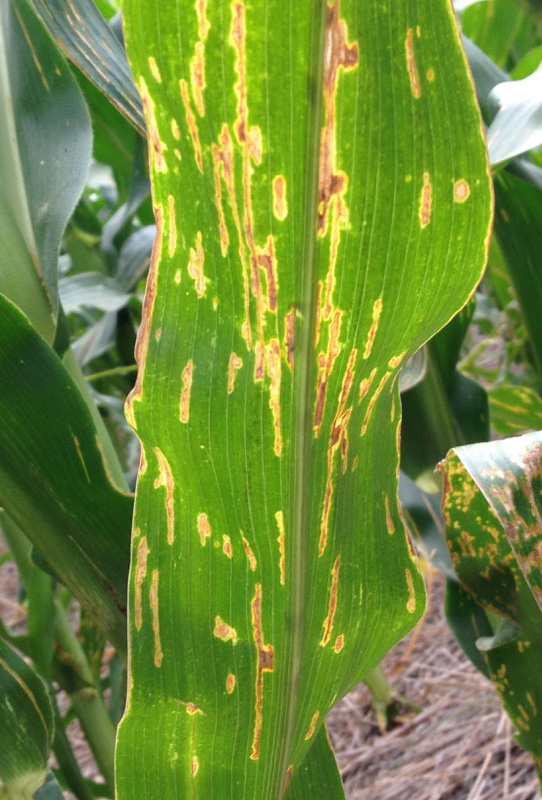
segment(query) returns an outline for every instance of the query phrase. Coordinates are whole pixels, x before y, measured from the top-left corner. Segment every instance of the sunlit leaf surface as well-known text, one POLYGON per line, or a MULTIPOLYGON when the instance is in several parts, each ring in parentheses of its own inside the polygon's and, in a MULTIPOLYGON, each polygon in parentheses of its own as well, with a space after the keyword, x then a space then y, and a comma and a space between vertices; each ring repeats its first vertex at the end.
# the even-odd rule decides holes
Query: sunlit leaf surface
POLYGON ((138 347, 139 377, 126 411, 144 447, 135 512, 131 584, 129 700, 117 747, 117 798, 280 798, 291 779, 288 797, 342 797, 339 783, 325 784, 320 767, 332 757, 321 733, 326 713, 418 620, 424 608, 423 584, 407 542, 397 500, 400 404, 397 378, 408 358, 468 300, 484 268, 491 204, 484 142, 451 7, 444 0, 293 3, 127 0, 124 10, 128 52, 147 118, 157 236, 138 347))

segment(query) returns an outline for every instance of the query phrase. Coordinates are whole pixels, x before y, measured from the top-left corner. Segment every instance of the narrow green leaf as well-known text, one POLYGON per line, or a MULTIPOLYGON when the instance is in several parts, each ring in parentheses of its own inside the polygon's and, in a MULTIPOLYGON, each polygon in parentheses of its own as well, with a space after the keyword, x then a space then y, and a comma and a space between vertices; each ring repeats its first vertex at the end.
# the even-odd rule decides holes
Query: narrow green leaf
POLYGON ((31 0, 36 11, 58 45, 70 60, 78 66, 82 71, 141 134, 145 135, 145 126, 139 97, 133 82, 123 47, 105 20, 92 0, 31 0))
POLYGON ((459 448, 448 455, 446 462, 446 486, 444 504, 447 538, 459 582, 482 607, 496 615, 500 622, 490 635, 482 634, 478 644, 505 709, 516 726, 518 743, 539 759, 542 754, 542 679, 539 666, 542 653, 542 561, 540 557, 542 500, 542 432, 520 437, 459 448))
POLYGON ((61 236, 82 190, 87 173, 91 151, 91 127, 85 103, 67 64, 26 0, 8 0, 0 5, 0 291, 14 301, 27 315, 44 338, 52 344, 58 310, 58 260, 61 236))
POLYGON ((125 647, 125 605, 132 498, 116 489, 111 480, 88 408, 59 358, 35 331, 16 307, 0 295, 0 387, 0 503, 53 567, 61 579, 89 611, 111 640, 123 651, 125 647))
POLYGON ((52 744, 53 734, 53 715, 46 687, 31 667, 25 663, 15 650, 4 641, 0 640, 0 779, 12 800, 32 800, 33 793, 45 782, 47 774, 47 763, 52 744))
MULTIPOLYGON (((289 771, 318 768, 317 756, 306 762, 329 709, 411 629, 423 611, 423 584, 407 542, 397 500, 400 370, 404 363, 459 310, 474 290, 485 263, 491 208, 489 177, 479 117, 451 9, 446 0, 290 3, 284 4, 127 0, 124 10, 128 50, 147 116, 157 236, 138 348, 140 371, 127 413, 142 443, 144 457, 138 483, 132 555, 129 700, 116 747, 118 800, 164 797, 281 798, 289 771)), ((331 797, 323 784, 312 789, 312 798, 331 797)))

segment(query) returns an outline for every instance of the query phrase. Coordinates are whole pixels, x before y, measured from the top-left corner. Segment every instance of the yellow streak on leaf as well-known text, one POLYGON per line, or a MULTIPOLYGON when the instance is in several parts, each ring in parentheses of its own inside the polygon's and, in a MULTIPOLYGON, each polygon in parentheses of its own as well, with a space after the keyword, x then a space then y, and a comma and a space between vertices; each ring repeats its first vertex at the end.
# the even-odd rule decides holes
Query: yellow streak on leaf
POLYGON ((423 179, 423 185, 421 193, 419 213, 420 225, 422 229, 426 228, 430 222, 432 206, 432 188, 430 176, 428 172, 424 172, 423 179))
POLYGON ((390 510, 389 498, 387 494, 384 497, 385 508, 386 514, 386 522, 388 534, 392 534, 395 532, 395 528, 392 516, 390 510))
POLYGON ((273 198, 273 211, 276 218, 281 221, 285 220, 288 214, 288 206, 286 194, 286 179, 281 175, 276 175, 272 182, 273 198))
POLYGON ((275 518, 279 531, 279 535, 277 540, 279 544, 279 550, 280 556, 279 560, 280 580, 281 585, 285 585, 285 530, 283 514, 282 510, 275 512, 275 518))
POLYGON ((227 391, 230 395, 234 390, 234 385, 235 381, 236 371, 242 368, 243 362, 241 358, 233 351, 230 355, 228 371, 228 382, 227 391))
POLYGON ((250 570, 253 572, 257 569, 257 561, 255 556, 253 552, 247 539, 246 539, 241 530, 241 533, 243 544, 249 565, 250 570))
POLYGON ((158 461, 159 467, 159 477, 155 480, 154 485, 155 490, 161 487, 166 487, 166 503, 167 525, 167 538, 168 544, 172 545, 174 540, 174 483, 171 468, 166 458, 159 448, 153 448, 158 461))
POLYGON ((189 133, 193 144, 195 158, 199 171, 203 174, 203 164, 201 147, 196 119, 192 108, 187 84, 184 79, 180 79, 179 83, 181 96, 185 110, 186 119, 189 133))
POLYGON ((309 728, 305 736, 305 741, 310 740, 313 735, 315 731, 316 724, 320 714, 318 710, 313 714, 313 716, 310 723, 309 728))
POLYGON ((416 606, 416 600, 414 588, 413 584, 413 580, 411 571, 407 568, 405 571, 407 583, 409 594, 409 598, 406 605, 407 611, 411 614, 415 612, 416 606))
POLYGON ((224 533, 223 538, 223 553, 230 559, 233 557, 232 546, 230 537, 224 533))
POLYGON ((331 571, 332 581, 330 591, 328 606, 328 613, 323 624, 323 635, 319 645, 325 647, 328 643, 330 639, 333 627, 334 617, 336 612, 340 561, 340 556, 337 557, 331 571))
POLYGON ((198 532, 200 537, 201 545, 204 546, 206 545, 206 540, 211 537, 211 528, 209 523, 208 518, 206 513, 200 513, 197 518, 197 524, 198 532))
POLYGON ((367 338, 363 358, 368 359, 371 353, 379 323, 380 316, 382 311, 382 300, 380 297, 373 303, 372 316, 372 323, 367 338))
POLYGON ((263 719, 262 715, 263 709, 263 678, 264 672, 274 672, 274 650, 273 645, 264 644, 261 616, 262 588, 260 583, 255 584, 255 593, 251 605, 251 609, 254 640, 257 652, 257 668, 255 694, 256 695, 255 708, 256 713, 251 755, 250 760, 259 760, 261 731, 263 719))
POLYGON ((202 298, 205 295, 206 285, 209 281, 204 274, 205 253, 203 247, 201 230, 196 233, 196 248, 190 248, 190 254, 188 266, 188 273, 193 280, 198 298, 202 298))
POLYGON ((142 586, 147 570, 147 558, 149 551, 147 547, 147 538, 143 537, 139 543, 137 551, 137 560, 135 578, 135 624, 138 631, 142 626, 142 605, 141 600, 142 586))
POLYGON ((417 67, 414 53, 413 38, 413 32, 412 28, 409 28, 406 36, 405 43, 406 63, 410 81, 412 93, 417 100, 421 95, 420 85, 417 67))
POLYGON ((162 78, 158 67, 155 58, 149 55, 148 62, 153 78, 160 84, 162 83, 162 78))

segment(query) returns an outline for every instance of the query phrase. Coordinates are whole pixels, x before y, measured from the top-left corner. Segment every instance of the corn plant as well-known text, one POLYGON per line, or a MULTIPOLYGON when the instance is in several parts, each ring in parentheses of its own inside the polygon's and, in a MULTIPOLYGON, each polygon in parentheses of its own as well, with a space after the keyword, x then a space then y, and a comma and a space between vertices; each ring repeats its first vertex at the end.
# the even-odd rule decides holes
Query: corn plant
MULTIPOLYGON (((453 11, 446 0, 324 0, 310 4, 191 0, 124 0, 124 29, 130 68, 115 29, 111 0, 10 0, 0 7, 0 239, 0 380, 0 499, 4 534, 28 599, 28 635, 0 628, 1 720, 15 735, 0 751, 0 778, 6 798, 56 798, 67 788, 84 800, 99 792, 119 798, 341 798, 345 795, 325 727, 325 715, 422 618, 425 591, 398 497, 399 460, 427 489, 428 471, 449 448, 488 437, 455 399, 468 387, 484 422, 485 393, 455 369, 473 306, 450 322, 472 297, 487 262, 492 212, 492 189, 482 123, 453 11), (65 689, 106 782, 99 786, 82 778, 53 695, 42 682, 65 689), (115 404, 134 365, 125 353, 134 316, 140 324, 136 349, 138 372, 125 412, 141 448, 134 509, 123 441, 132 442, 115 404), (104 206, 95 212, 91 192, 84 191, 93 123, 95 156, 113 168, 120 201, 103 225, 104 206), (140 321, 136 287, 156 234, 140 321), (155 229, 148 215, 142 133, 147 142, 155 229), (93 264, 58 280, 59 256, 93 264), (421 454, 412 427, 413 411, 429 422, 421 454), (78 637, 68 621, 72 595, 84 609, 78 637), (419 383, 405 401, 407 443, 401 450, 401 392, 419 383), (100 673, 106 638, 117 649, 104 681, 100 673), (51 748, 59 766, 54 775, 46 770, 51 748)), ((479 651, 473 624, 461 643, 496 685, 526 747, 540 760, 539 688, 533 677, 537 643, 536 497, 529 508, 492 505, 484 470, 460 448, 450 455, 444 507, 456 584, 471 603, 462 617, 487 623, 479 651), (490 600, 478 589, 488 569, 496 571, 512 594, 503 599, 499 582, 489 582, 490 600), (496 514, 500 527, 495 551, 486 540, 496 514), (472 539, 454 538, 457 523, 472 539), (521 704, 511 693, 525 684, 521 704), (507 622, 492 626, 494 610, 507 622)), ((508 159, 533 146, 532 113, 518 132, 503 107, 489 133, 502 132, 493 160, 508 159)), ((467 43, 484 115, 483 79, 505 72, 467 43)), ((481 45, 486 27, 477 10, 465 11, 462 27, 481 45)), ((507 469, 523 497, 535 497, 538 482, 507 469)), ((502 253, 511 260, 523 237, 518 221, 514 238, 502 232, 502 253)), ((497 202, 505 205, 509 174, 498 177, 497 202)), ((537 165, 515 158, 515 169, 532 178, 537 165)), ((517 294, 527 298, 520 268, 514 270, 517 294)), ((536 341, 536 313, 525 313, 527 328, 536 341)))

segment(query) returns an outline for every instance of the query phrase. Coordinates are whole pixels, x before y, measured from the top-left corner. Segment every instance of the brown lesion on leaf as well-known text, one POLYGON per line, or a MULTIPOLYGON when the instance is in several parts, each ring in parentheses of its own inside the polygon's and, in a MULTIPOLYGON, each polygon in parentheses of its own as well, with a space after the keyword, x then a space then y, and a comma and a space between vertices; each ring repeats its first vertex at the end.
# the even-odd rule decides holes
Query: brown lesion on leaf
POLYGON ((168 250, 168 254, 170 258, 175 254, 177 242, 177 230, 176 223, 175 202, 175 198, 171 193, 168 197, 168 221, 169 229, 168 250))
POLYGON ((224 534, 223 537, 223 544, 222 549, 224 554, 230 559, 232 559, 233 555, 231 539, 228 535, 224 534))
POLYGON ((194 368, 193 361, 191 358, 182 372, 182 386, 179 409, 179 418, 182 423, 188 424, 190 412, 190 399, 194 368))
POLYGON ((283 175, 278 175, 273 178, 272 184, 273 200, 273 212, 275 217, 280 221, 284 221, 288 214, 288 206, 286 192, 286 180, 283 175))
POLYGON ((205 547, 207 539, 211 538, 211 528, 209 523, 207 513, 200 513, 197 518, 197 527, 200 538, 201 545, 205 547))
POLYGON ((200 117, 205 116, 205 109, 203 93, 206 87, 205 68, 205 50, 203 41, 197 41, 195 47, 195 53, 190 63, 190 81, 196 109, 200 117))
POLYGON ((229 695, 231 695, 235 689, 236 683, 236 678, 235 674, 231 673, 230 672, 227 676, 226 681, 226 690, 229 695))
POLYGON ((334 651, 336 654, 340 653, 344 646, 345 639, 344 634, 339 634, 336 639, 335 642, 334 647, 334 651))
POLYGON ((361 403, 364 399, 368 393, 375 377, 378 369, 374 367, 368 377, 361 380, 359 390, 359 402, 361 403))
POLYGON ((286 774, 285 783, 283 794, 285 795, 290 785, 293 772, 293 765, 290 765, 287 770, 286 774))
POLYGON ((262 382, 265 376, 266 354, 264 344, 258 340, 255 345, 255 354, 254 377, 254 382, 262 382))
POLYGON ((463 203, 469 198, 470 194, 470 187, 467 181, 463 179, 459 179, 454 183, 453 194, 454 202, 459 203, 463 203))
POLYGON ((200 172, 203 173, 203 164, 201 147, 196 119, 192 107, 188 87, 186 81, 183 77, 179 82, 180 91, 183 104, 189 133, 192 141, 196 163, 200 172))
POLYGON ((353 408, 346 409, 346 405, 353 382, 355 363, 358 352, 354 347, 350 354, 344 376, 338 405, 331 429, 328 449, 326 486, 320 531, 319 550, 319 556, 323 556, 326 546, 328 537, 329 519, 331 509, 334 487, 333 477, 335 454, 340 450, 342 461, 342 472, 345 473, 347 468, 348 442, 347 428, 353 408))
POLYGON ((225 220, 222 199, 221 181, 223 178, 225 184, 239 244, 239 253, 241 262, 243 279, 245 319, 242 325, 242 334, 249 351, 252 347, 252 340, 250 320, 250 282, 246 248, 244 234, 239 211, 235 189, 234 170, 234 157, 233 144, 228 126, 224 123, 219 136, 219 146, 213 144, 212 150, 214 169, 215 191, 215 203, 218 214, 222 256, 227 254, 229 243, 229 236, 225 220))
POLYGON ((195 289, 197 294, 200 299, 205 295, 206 285, 209 281, 204 275, 205 253, 202 241, 202 234, 199 230, 196 235, 196 248, 191 247, 189 256, 188 271, 189 275, 194 282, 195 289))
POLYGON ((280 345, 277 338, 271 339, 267 348, 267 372, 270 379, 270 387, 269 406, 272 412, 274 429, 274 451, 277 458, 282 456, 281 413, 280 393, 281 383, 281 362, 280 345))
POLYGON ((199 762, 197 756, 193 756, 191 762, 191 773, 193 779, 196 775, 199 769, 199 762))
POLYGON ((361 432, 361 436, 365 435, 376 403, 379 397, 393 373, 391 372, 386 372, 382 378, 369 403, 367 409, 362 426, 361 432))
POLYGON ((195 6, 196 10, 198 25, 198 33, 200 40, 206 41, 210 27, 210 23, 207 17, 207 8, 208 0, 196 0, 195 6))
POLYGON ((338 587, 340 564, 340 556, 337 557, 331 570, 331 576, 332 580, 331 585, 328 604, 328 612, 323 624, 323 634, 320 642, 320 646, 325 647, 329 642, 333 628, 334 619, 336 611, 337 601, 338 587))
POLYGON ((419 217, 421 229, 426 228, 430 223, 432 207, 432 185, 430 176, 428 172, 424 172, 423 179, 423 183, 420 200, 419 217))
POLYGON ((277 264, 274 249, 274 240, 272 235, 268 235, 265 247, 256 247, 256 258, 258 266, 264 271, 266 277, 267 289, 267 309, 271 312, 276 312, 277 308, 277 264))
POLYGON ((135 625, 138 632, 142 626, 142 587, 147 571, 147 559, 149 552, 147 545, 147 537, 142 537, 138 544, 137 553, 135 577, 135 625))
POLYGON ((161 644, 158 599, 159 569, 154 569, 152 575, 152 579, 149 598, 152 615, 152 623, 154 635, 154 662, 157 667, 160 667, 163 659, 163 653, 161 644))
POLYGON ((263 702, 263 676, 265 672, 274 672, 274 645, 264 644, 261 615, 262 588, 260 583, 256 583, 254 596, 251 605, 253 636, 257 652, 255 722, 252 746, 251 760, 259 760, 262 722, 263 702))
POLYGON ((277 539, 279 546, 279 567, 280 581, 281 585, 285 585, 285 534, 284 517, 282 511, 277 511, 275 514, 275 519, 277 523, 279 534, 277 539))
POLYGON ((386 517, 386 523, 388 534, 393 534, 395 531, 395 527, 391 513, 389 497, 386 493, 384 496, 384 501, 386 517))
POLYGON ((408 613, 413 614, 416 609, 416 598, 411 570, 408 567, 405 571, 406 578, 408 591, 409 595, 406 606, 408 613))
POLYGON ((218 614, 215 618, 215 627, 213 632, 214 636, 220 639, 224 642, 228 642, 231 641, 234 646, 238 644, 238 636, 236 630, 231 626, 223 621, 221 617, 218 614))
POLYGON ((71 435, 74 442, 78 457, 80 461, 83 468, 87 482, 91 484, 91 479, 84 459, 79 440, 76 435, 71 435))
POLYGON ((135 348, 135 359, 138 365, 138 372, 134 387, 127 398, 125 406, 125 417, 135 431, 136 425, 133 410, 133 402, 142 400, 142 388, 147 350, 150 337, 150 331, 152 319, 152 314, 156 293, 158 274, 158 266, 161 258, 163 237, 163 209, 162 205, 155 205, 154 210, 157 230, 146 287, 141 320, 137 336, 135 348))
POLYGON ((325 110, 325 126, 322 131, 319 160, 318 227, 318 235, 322 237, 326 234, 328 213, 332 198, 336 199, 336 209, 337 225, 340 217, 347 213, 343 203, 343 197, 346 189, 347 177, 344 172, 338 172, 336 166, 336 132, 335 105, 339 72, 351 70, 358 66, 359 56, 357 43, 349 43, 346 22, 340 18, 340 0, 335 0, 332 5, 326 5, 326 29, 325 33, 323 86, 325 110))
POLYGON ((400 366, 404 359, 406 355, 407 351, 405 350, 400 354, 391 358, 390 359, 388 363, 391 368, 394 369, 400 366))
POLYGON ((333 317, 329 330, 329 339, 327 353, 319 352, 317 361, 318 367, 315 408, 313 425, 315 437, 318 437, 322 422, 324 410, 326 393, 328 381, 341 348, 339 341, 342 317, 341 311, 336 311, 333 317))
POLYGON ((368 359, 371 353, 378 328, 383 305, 381 297, 380 297, 373 303, 372 316, 372 321, 370 329, 368 333, 365 348, 363 355, 363 359, 368 359))
POLYGON ((147 125, 147 129, 149 145, 150 172, 167 173, 168 169, 164 156, 165 145, 160 138, 156 117, 155 104, 151 97, 146 83, 143 77, 141 77, 138 84, 139 91, 142 101, 144 113, 147 125))
POLYGON ((158 461, 159 471, 159 476, 154 482, 154 488, 158 490, 161 486, 166 488, 166 504, 167 526, 167 538, 168 544, 172 545, 174 540, 174 482, 170 465, 166 458, 159 448, 153 448, 158 461))
POLYGON ((420 98, 421 94, 420 84, 417 66, 415 58, 413 40, 413 32, 412 28, 409 28, 406 35, 405 42, 406 65, 410 81, 411 89, 413 95, 416 99, 420 98))
POLYGON ((257 561, 255 556, 251 548, 250 544, 241 531, 241 535, 244 548, 245 552, 249 565, 250 571, 255 572, 257 565, 257 561))
POLYGON ((307 741, 311 739, 315 731, 316 725, 320 715, 320 712, 317 710, 313 715, 307 732, 305 736, 305 740, 307 741))
POLYGON ((285 316, 285 327, 284 342, 286 354, 286 360, 290 369, 293 370, 294 362, 294 346, 295 324, 295 309, 292 305, 289 312, 285 316))
POLYGON ((242 368, 243 364, 243 360, 233 351, 230 355, 228 369, 228 380, 227 391, 230 395, 234 390, 235 379, 237 371, 242 368))

